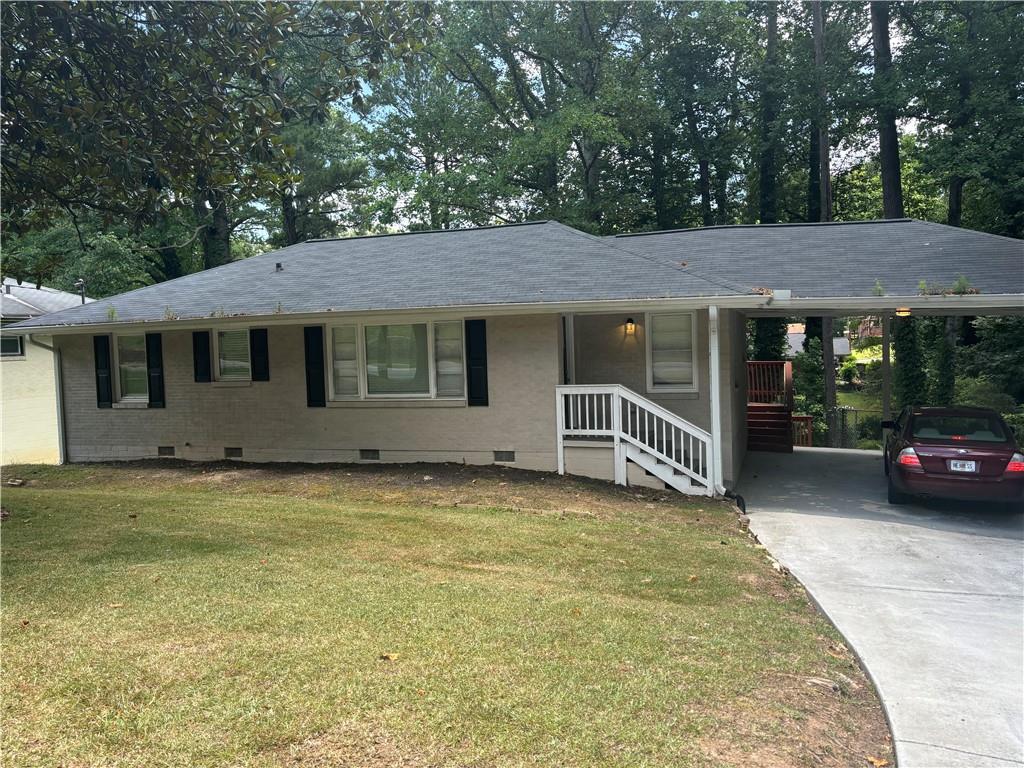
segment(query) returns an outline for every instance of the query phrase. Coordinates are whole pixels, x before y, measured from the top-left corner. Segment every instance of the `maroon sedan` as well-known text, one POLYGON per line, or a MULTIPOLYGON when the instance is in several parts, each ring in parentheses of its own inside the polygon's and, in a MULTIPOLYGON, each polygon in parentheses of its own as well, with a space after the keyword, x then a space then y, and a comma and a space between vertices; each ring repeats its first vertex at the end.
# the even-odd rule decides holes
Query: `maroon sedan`
POLYGON ((972 501, 995 501, 1018 505, 1024 503, 1024 458, 1011 430, 997 413, 988 409, 955 407, 951 408, 905 408, 895 421, 883 421, 883 427, 893 430, 886 441, 884 461, 888 482, 888 501, 893 504, 905 503, 912 495, 972 501))

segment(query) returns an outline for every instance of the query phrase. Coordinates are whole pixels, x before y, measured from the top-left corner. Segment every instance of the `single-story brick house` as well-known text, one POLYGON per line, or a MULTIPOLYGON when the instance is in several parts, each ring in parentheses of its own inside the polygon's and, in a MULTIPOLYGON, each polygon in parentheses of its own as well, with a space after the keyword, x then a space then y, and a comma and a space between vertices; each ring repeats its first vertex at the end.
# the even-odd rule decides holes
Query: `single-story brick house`
POLYGON ((527 469, 574 472, 627 483, 660 480, 687 493, 721 494, 736 482, 746 449, 747 383, 745 320, 753 316, 891 314, 898 308, 937 314, 1004 314, 1024 309, 1024 250, 1020 241, 910 219, 878 222, 716 227, 601 238, 553 222, 311 241, 22 323, 19 331, 51 337, 60 357, 65 449, 70 462, 170 456, 199 460, 342 462, 352 461, 506 463, 527 469), (960 296, 919 287, 952 285, 963 274, 973 290, 960 296))

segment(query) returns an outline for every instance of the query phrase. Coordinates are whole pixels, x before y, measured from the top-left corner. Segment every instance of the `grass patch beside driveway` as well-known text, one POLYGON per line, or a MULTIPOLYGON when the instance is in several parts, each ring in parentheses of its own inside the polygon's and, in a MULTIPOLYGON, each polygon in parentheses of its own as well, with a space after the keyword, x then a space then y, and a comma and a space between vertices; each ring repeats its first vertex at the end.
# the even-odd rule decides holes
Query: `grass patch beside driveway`
POLYGON ((862 766, 870 756, 889 758, 888 735, 875 694, 830 626, 812 610, 799 584, 777 573, 724 504, 510 470, 451 467, 268 467, 165 464, 6 469, 27 485, 4 490, 3 557, 3 751, 8 765, 220 766, 337 765, 668 766, 813 764, 862 766))

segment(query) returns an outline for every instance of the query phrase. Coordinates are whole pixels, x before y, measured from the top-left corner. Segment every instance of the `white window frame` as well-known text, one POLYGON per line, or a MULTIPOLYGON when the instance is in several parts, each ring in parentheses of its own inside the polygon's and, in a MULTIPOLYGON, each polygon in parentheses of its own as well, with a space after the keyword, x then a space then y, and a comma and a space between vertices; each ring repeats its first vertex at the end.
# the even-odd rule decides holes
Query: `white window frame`
POLYGON ((465 326, 463 317, 441 317, 428 319, 399 317, 389 317, 365 321, 339 322, 325 326, 324 340, 325 350, 325 365, 327 372, 328 400, 338 402, 377 401, 432 401, 464 402, 467 398, 468 383, 466 379, 465 326), (429 393, 368 393, 365 328, 390 325, 413 325, 426 324, 427 330, 428 381, 429 393), (435 324, 461 322, 463 377, 463 392, 462 396, 438 395, 436 389, 435 324), (335 328, 354 326, 356 330, 356 353, 358 393, 354 395, 335 395, 334 376, 333 341, 335 328))
POLYGON ((149 375, 147 358, 146 394, 126 396, 121 391, 119 352, 118 338, 142 336, 145 351, 145 333, 111 334, 111 357, 113 386, 112 390, 116 403, 149 403, 149 375))
POLYGON ((7 360, 20 360, 25 359, 25 336, 15 333, 5 333, 2 335, 6 338, 13 338, 18 340, 19 351, 16 353, 6 353, 0 354, 0 359, 7 360))
POLYGON ((646 383, 648 393, 696 393, 699 389, 699 376, 700 372, 698 348, 697 342, 698 338, 697 313, 693 311, 667 311, 663 312, 645 312, 643 334, 644 332, 645 351, 646 383), (653 352, 652 316, 674 316, 688 315, 691 319, 691 348, 693 379, 691 385, 673 385, 655 384, 653 378, 653 352))
POLYGON ((213 379, 218 382, 235 383, 248 383, 252 382, 251 336, 249 326, 243 327, 222 327, 213 329, 211 333, 212 339, 212 353, 213 379), (219 344, 219 334, 222 332, 230 332, 233 331, 244 331, 249 364, 249 375, 244 378, 222 378, 220 367, 219 344))

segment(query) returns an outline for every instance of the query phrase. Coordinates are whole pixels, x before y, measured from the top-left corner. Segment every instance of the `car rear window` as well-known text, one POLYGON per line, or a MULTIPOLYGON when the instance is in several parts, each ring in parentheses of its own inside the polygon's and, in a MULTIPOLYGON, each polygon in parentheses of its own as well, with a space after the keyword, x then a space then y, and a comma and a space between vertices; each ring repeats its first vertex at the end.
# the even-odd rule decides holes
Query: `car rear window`
POLYGON ((988 442, 999 443, 1008 441, 1008 436, 1002 423, 995 417, 981 416, 930 415, 920 415, 912 417, 911 432, 914 438, 933 441, 964 442, 988 442))

